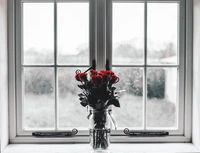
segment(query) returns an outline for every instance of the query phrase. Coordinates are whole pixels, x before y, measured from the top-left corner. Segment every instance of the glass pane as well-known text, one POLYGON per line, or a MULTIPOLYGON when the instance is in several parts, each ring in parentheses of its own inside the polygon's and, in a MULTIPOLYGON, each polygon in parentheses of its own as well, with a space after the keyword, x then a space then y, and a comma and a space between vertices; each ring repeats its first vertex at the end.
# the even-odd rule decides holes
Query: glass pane
POLYGON ((57 20, 58 26, 57 24, 58 36, 58 64, 89 65, 89 4, 87 3, 58 3, 57 6, 57 20))
POLYGON ((54 69, 52 68, 24 68, 24 97, 24 101, 23 105, 24 111, 24 123, 25 129, 30 129, 34 128, 39 129, 54 128, 55 124, 54 122, 55 116, 55 99, 54 74, 54 69))
POLYGON ((147 126, 150 127, 176 127, 177 125, 177 114, 176 109, 177 111, 177 94, 178 96, 177 89, 177 68, 148 68, 147 75, 147 126))
POLYGON ((148 3, 148 12, 147 35, 148 35, 147 42, 147 60, 148 64, 177 64, 177 53, 178 33, 178 3, 148 3))
POLYGON ((54 20, 53 3, 23 3, 23 39, 24 59, 24 64, 53 64, 54 56, 54 20))
MULTIPOLYGON (((79 82, 76 81, 74 77, 75 75, 75 71, 78 69, 76 68, 59 68, 58 71, 58 91, 59 111, 59 127, 61 128, 65 128, 84 127, 88 127, 88 122, 87 115, 88 117, 87 108, 81 106, 78 95, 81 91, 78 87, 79 82)), ((81 68, 81 70, 86 70, 86 68, 81 68)))
POLYGON ((119 108, 113 107, 113 113, 116 118, 119 127, 142 127, 143 123, 143 69, 141 68, 113 68, 114 73, 120 78, 119 82, 115 85, 117 89, 115 90, 125 90, 121 95, 119 100, 120 102, 121 108, 119 108))
POLYGON ((144 42, 144 3, 113 3, 113 64, 119 65, 134 64, 143 64, 144 42))

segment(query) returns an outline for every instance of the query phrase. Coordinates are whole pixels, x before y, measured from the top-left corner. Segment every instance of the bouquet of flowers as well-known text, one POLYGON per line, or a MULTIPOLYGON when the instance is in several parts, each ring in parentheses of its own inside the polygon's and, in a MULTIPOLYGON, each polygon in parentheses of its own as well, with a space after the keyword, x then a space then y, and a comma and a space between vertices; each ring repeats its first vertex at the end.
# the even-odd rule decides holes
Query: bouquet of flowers
POLYGON ((92 109, 89 114, 88 119, 90 119, 90 142, 93 149, 107 149, 109 145, 110 135, 110 121, 112 121, 115 126, 116 129, 117 126, 114 117, 111 113, 111 109, 108 109, 110 105, 113 105, 117 107, 120 107, 119 98, 119 92, 114 91, 117 89, 112 85, 119 81, 119 79, 112 70, 102 70, 99 72, 93 69, 92 70, 83 72, 82 74, 80 70, 76 71, 75 79, 81 83, 77 86, 81 89, 82 89, 82 93, 78 94, 80 102, 81 105, 85 107, 88 106, 92 109))
POLYGON ((81 105, 85 107, 88 106, 96 110, 101 110, 106 109, 111 105, 113 105, 117 107, 120 107, 118 92, 115 92, 116 87, 113 87, 113 84, 117 83, 119 80, 119 78, 115 75, 113 71, 109 70, 101 70, 100 72, 96 72, 98 71, 91 69, 89 74, 86 72, 81 73, 81 71, 79 70, 77 70, 75 77, 77 81, 79 81, 81 84, 77 86, 84 91, 83 92, 79 94, 78 94, 80 102, 81 105))

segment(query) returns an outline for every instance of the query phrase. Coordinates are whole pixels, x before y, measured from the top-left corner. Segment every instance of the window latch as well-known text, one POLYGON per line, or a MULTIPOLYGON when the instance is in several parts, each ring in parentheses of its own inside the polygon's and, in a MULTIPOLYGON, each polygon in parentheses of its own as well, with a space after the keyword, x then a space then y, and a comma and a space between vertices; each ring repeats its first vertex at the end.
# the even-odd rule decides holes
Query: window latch
POLYGON ((72 131, 57 132, 34 132, 33 131, 32 136, 39 137, 64 137, 73 136, 77 134, 78 132, 79 131, 75 128, 73 129, 72 130, 72 131))
POLYGON ((106 70, 110 70, 109 64, 109 60, 106 60, 106 67, 105 65, 106 70))
POLYGON ((125 128, 123 132, 125 132, 123 133, 130 136, 143 137, 160 137, 169 135, 169 132, 163 131, 153 131, 155 132, 148 131, 150 132, 146 131, 132 131, 134 130, 131 131, 127 128, 125 128))

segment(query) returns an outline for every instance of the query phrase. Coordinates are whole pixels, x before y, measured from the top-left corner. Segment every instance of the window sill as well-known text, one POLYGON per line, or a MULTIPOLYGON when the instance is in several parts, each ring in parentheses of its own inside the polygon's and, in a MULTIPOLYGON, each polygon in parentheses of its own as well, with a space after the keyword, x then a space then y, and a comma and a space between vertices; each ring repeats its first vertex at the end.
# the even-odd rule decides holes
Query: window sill
MULTIPOLYGON (((124 143, 120 144, 118 143, 114 143, 110 145, 109 149, 111 153, 128 153, 132 152, 147 153, 151 153, 156 152, 163 153, 167 151, 168 153, 173 152, 186 153, 200 153, 200 149, 199 151, 192 143, 151 143, 145 144, 140 143, 136 144, 132 143, 133 144, 128 143, 124 143)), ((92 150, 89 144, 9 144, 2 153, 67 153, 88 153, 92 150)))

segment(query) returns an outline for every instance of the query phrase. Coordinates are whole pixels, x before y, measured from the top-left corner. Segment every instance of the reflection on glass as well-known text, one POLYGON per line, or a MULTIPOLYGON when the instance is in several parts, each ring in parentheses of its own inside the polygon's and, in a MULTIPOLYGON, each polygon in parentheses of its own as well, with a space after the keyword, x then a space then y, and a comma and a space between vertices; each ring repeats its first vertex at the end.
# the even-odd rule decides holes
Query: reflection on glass
POLYGON ((177 123, 177 114, 176 110, 177 104, 177 94, 178 96, 177 89, 177 68, 148 68, 147 75, 147 126, 150 127, 176 127, 177 123))
POLYGON ((120 102, 121 108, 119 108, 121 110, 117 110, 118 108, 113 108, 113 113, 116 118, 119 127, 142 127, 143 123, 143 69, 141 68, 113 68, 113 70, 120 80, 119 81, 115 86, 117 88, 116 91, 119 90, 125 90, 121 95, 119 100, 120 102))
POLYGON ((147 60, 148 64, 177 64, 177 52, 178 32, 178 3, 148 3, 147 18, 148 19, 147 24, 147 60))
POLYGON ((58 3, 57 6, 57 21, 58 43, 58 64, 67 64, 88 65, 89 63, 89 4, 87 3, 58 3))
POLYGON ((113 3, 113 63, 114 65, 118 65, 123 64, 121 65, 132 64, 143 64, 144 43, 144 3, 113 3))
POLYGON ((24 123, 25 129, 39 129, 54 128, 55 124, 54 122, 55 114, 55 101, 54 103, 55 98, 54 77, 54 72, 53 68, 24 68, 24 91, 24 95, 23 99, 24 99, 23 105, 24 115, 24 123))
MULTIPOLYGON (((87 117, 88 113, 87 112, 87 108, 84 108, 80 103, 80 101, 78 95, 81 91, 77 86, 79 83, 75 80, 74 75, 75 77, 75 71, 78 69, 76 68, 59 68, 58 71, 58 92, 59 112, 59 127, 61 128, 80 127, 87 127, 88 125, 88 121, 87 117)), ((83 69, 85 68, 80 68, 83 69)))
POLYGON ((53 3, 23 3, 23 38, 24 64, 53 64, 54 54, 53 55, 54 49, 54 22, 53 3))

